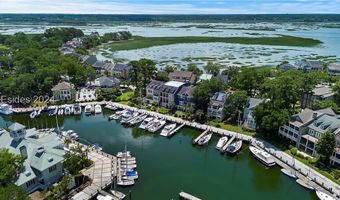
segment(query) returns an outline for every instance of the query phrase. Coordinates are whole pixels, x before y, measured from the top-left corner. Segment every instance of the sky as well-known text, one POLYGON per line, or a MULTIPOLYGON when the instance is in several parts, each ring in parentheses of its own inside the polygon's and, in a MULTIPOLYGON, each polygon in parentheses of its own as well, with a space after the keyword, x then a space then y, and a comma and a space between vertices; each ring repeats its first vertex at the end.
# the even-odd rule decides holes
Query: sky
POLYGON ((299 14, 308 13, 327 13, 340 14, 340 0, 0 0, 0 13, 61 13, 84 14, 275 14, 280 13, 284 14, 295 13, 299 14))

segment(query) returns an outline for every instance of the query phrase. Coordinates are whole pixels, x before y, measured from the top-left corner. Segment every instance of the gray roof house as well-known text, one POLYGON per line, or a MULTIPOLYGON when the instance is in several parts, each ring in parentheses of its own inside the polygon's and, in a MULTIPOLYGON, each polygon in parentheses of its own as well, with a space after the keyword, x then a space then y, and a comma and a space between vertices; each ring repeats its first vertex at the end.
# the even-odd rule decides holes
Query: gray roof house
POLYGON ((323 69, 322 62, 318 61, 312 61, 302 60, 304 61, 300 61, 295 64, 295 67, 296 65, 297 69, 302 70, 305 72, 322 71, 323 71, 323 69))
POLYGON ((245 126, 250 129, 256 129, 257 126, 254 117, 252 116, 252 112, 256 109, 254 108, 265 100, 262 99, 254 98, 249 98, 244 108, 243 114, 244 126, 245 126))
POLYGON ((53 100, 69 100, 73 99, 73 97, 72 93, 74 89, 74 85, 70 83, 66 82, 63 82, 59 83, 55 86, 52 88, 53 96, 53 100))
POLYGON ((196 103, 195 97, 193 95, 194 89, 195 91, 196 86, 188 85, 190 86, 183 86, 179 91, 177 94, 178 103, 177 108, 184 110, 187 106, 194 107, 195 107, 196 103))
POLYGON ((18 123, 14 123, 8 128, 9 132, 3 129, 0 129, 0 148, 8 149, 12 153, 21 156, 24 160, 23 166, 15 179, 14 184, 21 187, 29 193, 31 193, 39 189, 43 190, 55 183, 62 177, 64 156, 63 143, 57 135, 56 133, 51 132, 49 133, 37 131, 36 129, 26 129, 26 127, 18 123))
POLYGON ((332 89, 329 85, 321 84, 319 84, 315 86, 311 93, 304 93, 301 100, 301 106, 302 108, 311 107, 313 103, 317 100, 322 101, 328 100, 332 100, 333 99, 335 94, 332 89))
POLYGON ((209 118, 214 118, 220 121, 222 121, 225 117, 224 106, 229 96, 230 95, 224 92, 216 92, 210 99, 210 101, 208 107, 208 111, 207 113, 209 118))
POLYGON ((331 75, 339 76, 340 74, 340 63, 333 63, 329 65, 327 69, 328 74, 331 75))
POLYGON ((279 70, 284 71, 293 70, 297 70, 297 67, 294 65, 288 63, 284 63, 286 64, 283 64, 279 66, 279 70))
POLYGON ((187 83, 192 84, 194 84, 196 80, 196 76, 193 72, 189 71, 175 71, 170 73, 169 72, 168 77, 171 79, 169 80, 175 81, 187 83))
POLYGON ((113 77, 102 76, 102 77, 97 78, 93 83, 94 86, 104 88, 113 88, 111 87, 115 86, 119 85, 120 81, 117 78, 113 77))
POLYGON ((131 69, 130 65, 121 63, 116 63, 112 69, 111 72, 112 75, 118 77, 122 77, 127 78, 129 73, 130 67, 131 69))

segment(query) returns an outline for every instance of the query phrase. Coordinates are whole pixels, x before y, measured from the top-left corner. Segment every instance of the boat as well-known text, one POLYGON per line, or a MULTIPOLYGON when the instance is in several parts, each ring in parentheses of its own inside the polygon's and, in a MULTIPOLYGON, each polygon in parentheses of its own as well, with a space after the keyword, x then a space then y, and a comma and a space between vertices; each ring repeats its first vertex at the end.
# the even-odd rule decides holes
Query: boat
POLYGON ((56 106, 53 113, 52 114, 53 116, 58 114, 58 106, 56 106))
POLYGON ((97 143, 96 142, 93 146, 92 144, 92 149, 100 151, 102 151, 102 147, 97 143))
POLYGON ((120 160, 120 163, 123 164, 129 164, 127 165, 132 164, 136 164, 136 160, 127 160, 124 159, 120 160))
POLYGON ((316 191, 316 193, 317 197, 321 200, 337 200, 333 197, 332 196, 320 191, 316 191))
POLYGON ((313 191, 314 189, 315 191, 315 188, 311 186, 308 182, 308 181, 301 179, 297 179, 296 182, 300 185, 305 188, 313 191))
POLYGON ((239 140, 235 141, 228 145, 226 150, 227 154, 228 154, 232 155, 237 153, 242 147, 242 143, 243 144, 242 140, 239 140))
POLYGON ((117 185, 122 186, 131 186, 135 184, 135 181, 133 180, 127 180, 121 179, 123 180, 118 180, 117 183, 117 185))
POLYGON ((37 113, 36 117, 40 116, 43 109, 42 107, 38 109, 40 110, 37 111, 37 113))
POLYGON ((98 105, 95 105, 94 109, 94 113, 97 114, 101 114, 102 112, 102 110, 101 105, 97 104, 98 105))
POLYGON ((87 106, 86 104, 84 111, 85 109, 85 114, 87 115, 91 115, 93 111, 93 106, 89 104, 87 106))
POLYGON ((212 136, 212 133, 208 133, 210 134, 207 134, 202 137, 198 140, 198 144, 200 145, 204 145, 208 143, 210 140, 212 136))
POLYGON ((5 115, 9 115, 13 114, 13 112, 12 107, 8 104, 0 104, 0 114, 5 115))
POLYGON ((64 113, 64 107, 62 106, 61 105, 58 109, 58 115, 63 115, 64 113))
POLYGON ((99 194, 97 196, 97 200, 113 200, 113 198, 109 195, 104 196, 99 194))
POLYGON ((64 113, 66 115, 70 115, 71 114, 71 110, 69 106, 65 106, 64 113))
POLYGON ((169 124, 165 126, 162 130, 160 134, 161 136, 165 136, 165 137, 169 136, 170 133, 176 128, 177 124, 175 123, 171 124, 169 124))
POLYGON ((294 178, 292 179, 296 179, 299 178, 295 175, 296 174, 291 171, 284 168, 283 169, 282 167, 281 172, 289 177, 294 178))
POLYGON ((71 115, 74 114, 74 105, 70 105, 70 113, 71 115))
POLYGON ((82 113, 82 109, 80 105, 78 104, 77 103, 74 107, 74 113, 73 111, 74 115, 80 115, 82 113))
POLYGON ((49 107, 48 108, 48 116, 52 116, 55 115, 55 110, 56 112, 57 108, 56 106, 51 106, 49 107))
POLYGON ((145 129, 153 123, 154 118, 153 117, 149 117, 145 119, 144 119, 142 123, 140 124, 139 128, 144 129, 145 129))
POLYGON ((129 112, 129 113, 125 115, 124 113, 122 116, 121 123, 124 124, 130 124, 128 123, 140 114, 137 112, 129 112))
POLYGON ((124 170, 124 169, 127 170, 131 170, 135 168, 137 168, 137 164, 123 164, 119 167, 124 170))
POLYGON ((128 170, 130 171, 127 171, 121 174, 124 176, 131 177, 133 179, 138 179, 138 172, 133 170, 128 170))
POLYGON ((69 131, 62 131, 61 134, 63 136, 70 139, 78 140, 79 138, 78 134, 76 133, 72 130, 67 130, 69 131))
POLYGON ((111 195, 113 195, 119 199, 120 200, 122 200, 127 196, 123 193, 118 191, 112 190, 109 191, 113 194, 111 195))
POLYGON ((116 157, 120 158, 125 157, 131 157, 131 152, 129 151, 125 151, 127 152, 118 152, 116 156, 116 157))
POLYGON ((35 110, 30 113, 30 118, 33 119, 37 116, 37 110, 36 112, 35 110))
POLYGON ((270 167, 274 166, 276 164, 275 161, 271 155, 265 151, 261 149, 259 149, 253 146, 249 146, 249 148, 251 152, 258 160, 262 162, 265 166, 270 167))
POLYGON ((158 131, 159 130, 166 124, 166 120, 162 119, 158 120, 154 120, 156 121, 151 125, 148 127, 148 131, 153 133, 158 131))
POLYGON ((130 121, 129 124, 131 125, 135 125, 140 123, 148 116, 146 115, 140 115, 130 121))
POLYGON ((225 146, 228 141, 228 137, 224 136, 220 138, 216 146, 216 149, 221 150, 223 146, 225 146))

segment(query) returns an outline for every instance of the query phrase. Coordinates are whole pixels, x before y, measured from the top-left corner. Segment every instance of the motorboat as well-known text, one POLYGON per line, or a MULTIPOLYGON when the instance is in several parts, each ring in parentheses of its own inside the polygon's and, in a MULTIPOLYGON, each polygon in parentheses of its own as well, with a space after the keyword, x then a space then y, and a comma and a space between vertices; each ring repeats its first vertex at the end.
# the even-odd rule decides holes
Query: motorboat
POLYGON ((160 134, 161 136, 165 136, 165 137, 169 136, 170 133, 176 128, 177 124, 175 123, 171 124, 169 124, 165 126, 162 130, 160 134))
POLYGON ((71 110, 69 106, 65 106, 64 113, 66 115, 70 115, 71 114, 71 110))
POLYGON ((102 147, 97 143, 96 142, 93 146, 92 144, 92 149, 100 151, 102 151, 102 147))
POLYGON ((30 113, 30 118, 33 119, 37 116, 37 111, 35 110, 30 113))
POLYGON ((56 106, 51 106, 49 107, 48 108, 48 116, 52 116, 55 115, 57 108, 56 106))
POLYGON ((74 107, 74 113, 73 111, 74 115, 80 115, 82 113, 82 109, 80 105, 78 104, 77 103, 74 107))
POLYGON ((137 168, 137 164, 123 164, 119 167, 124 170, 129 170, 137 168))
POLYGON ((123 180, 118 180, 117 183, 117 185, 122 186, 131 186, 135 184, 135 181, 133 180, 127 180, 121 179, 123 180))
POLYGON ((52 114, 53 116, 58 114, 58 110, 59 110, 58 106, 56 106, 53 113, 52 114))
POLYGON ((308 180, 298 179, 297 178, 296 182, 303 187, 309 190, 315 191, 314 190, 316 189, 314 187, 310 185, 308 180))
POLYGON ((91 115, 93 111, 93 106, 89 104, 87 106, 86 104, 84 111, 85 109, 85 114, 87 115, 91 115))
POLYGON ((297 179, 298 178, 295 174, 295 173, 290 170, 288 170, 284 168, 283 169, 282 167, 281 172, 289 177, 294 178, 292 179, 297 179))
POLYGON ((96 199, 99 200, 113 200, 113 198, 109 195, 105 195, 105 196, 98 194, 96 199))
POLYGON ((130 125, 135 125, 140 123, 148 116, 146 115, 140 115, 138 116, 129 122, 130 125))
POLYGON ((316 191, 316 193, 317 197, 321 200, 337 200, 333 197, 332 196, 320 191, 316 191))
POLYGON ((237 153, 242 147, 243 142, 241 141, 243 140, 238 140, 236 141, 235 141, 228 145, 226 149, 227 154, 233 155, 237 153))
POLYGON ((71 115, 74 114, 74 105, 70 105, 70 113, 71 115))
POLYGON ((208 133, 210 134, 207 134, 202 137, 198 140, 198 144, 200 145, 204 145, 208 143, 210 140, 212 136, 212 133, 208 133))
POLYGON ((228 137, 224 136, 222 137, 218 140, 217 146, 216 144, 216 149, 221 150, 223 146, 224 147, 227 143, 228 141, 228 137))
POLYGON ((110 116, 109 115, 109 120, 119 120, 125 112, 128 112, 125 110, 121 110, 123 111, 118 111, 114 114, 110 116))
POLYGON ((151 125, 153 123, 154 119, 154 117, 149 117, 145 119, 144 119, 142 123, 140 124, 139 128, 143 129, 147 129, 147 127, 151 125))
POLYGON ((116 156, 116 157, 120 158, 127 157, 131 157, 131 152, 130 151, 126 151, 124 152, 118 152, 116 156))
POLYGON ((127 165, 132 164, 136 164, 136 160, 127 160, 124 158, 125 159, 121 159, 120 162, 123 166, 124 165, 129 164, 127 165))
POLYGON ((72 130, 67 130, 69 131, 63 131, 61 132, 62 136, 63 136, 67 138, 75 140, 78 140, 79 138, 78 134, 76 133, 72 130))
POLYGON ((269 167, 271 167, 275 165, 276 163, 274 159, 270 154, 263 150, 255 147, 253 146, 249 146, 249 148, 251 152, 255 157, 256 158, 262 163, 266 166, 269 167))
POLYGON ((139 115, 139 113, 137 112, 133 112, 132 115, 130 111, 130 114, 126 115, 123 114, 121 121, 122 124, 129 124, 130 121, 139 115))
POLYGON ((102 110, 101 105, 97 104, 96 106, 95 104, 94 110, 95 114, 101 114, 102 112, 102 110))
POLYGON ((64 106, 60 106, 58 109, 58 115, 63 115, 64 113, 64 106))
POLYGON ((115 190, 110 190, 110 191, 112 194, 113 195, 119 199, 117 200, 122 200, 127 196, 123 193, 115 190))
POLYGON ((39 117, 40 116, 43 109, 42 107, 38 109, 36 117, 39 117))
POLYGON ((8 104, 0 104, 0 114, 5 115, 9 115, 13 114, 13 112, 12 107, 8 104))
POLYGON ((158 131, 159 130, 166 124, 166 120, 162 119, 155 121, 152 125, 148 127, 148 131, 153 133, 158 131))

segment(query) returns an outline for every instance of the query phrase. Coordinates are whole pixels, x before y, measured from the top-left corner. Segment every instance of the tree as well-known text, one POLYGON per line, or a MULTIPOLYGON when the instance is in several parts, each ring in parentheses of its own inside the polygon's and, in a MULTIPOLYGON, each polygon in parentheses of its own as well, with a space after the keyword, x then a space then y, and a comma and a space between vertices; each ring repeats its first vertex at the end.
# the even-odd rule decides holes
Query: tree
POLYGON ((337 81, 332 87, 332 89, 335 94, 335 101, 339 106, 340 104, 340 81, 337 81))
POLYGON ((206 110, 211 97, 216 92, 220 91, 222 87, 222 84, 220 80, 216 78, 212 78, 214 79, 202 81, 194 90, 193 93, 194 98, 195 96, 197 107, 201 109, 206 110))
POLYGON ((189 71, 193 72, 196 76, 200 76, 202 74, 202 70, 197 67, 198 66, 192 63, 189 63, 187 66, 187 71, 189 71))
POLYGON ((243 108, 246 103, 248 98, 247 95, 246 91, 236 91, 229 96, 224 108, 224 112, 226 113, 227 118, 231 118, 231 120, 236 121, 238 117, 238 113, 241 112, 243 112, 243 108))
POLYGON ((154 61, 153 61, 149 59, 145 59, 143 58, 138 61, 140 66, 141 72, 143 78, 142 83, 143 81, 143 87, 146 88, 146 86, 155 75, 157 70, 156 66, 155 65, 154 61))
POLYGON ((321 101, 319 100, 315 100, 312 105, 312 109, 314 110, 318 110, 327 108, 331 108, 333 111, 337 112, 338 110, 338 106, 335 102, 331 100, 327 100, 321 101))
POLYGON ((175 67, 167 65, 164 69, 165 72, 170 73, 175 71, 175 67))
POLYGON ((0 186, 0 199, 5 200, 28 200, 30 199, 26 191, 22 188, 12 183, 9 183, 3 186, 0 186))
POLYGON ((239 71, 239 67, 235 66, 230 66, 228 67, 224 70, 222 72, 223 75, 228 75, 228 78, 231 80, 235 78, 239 71))
POLYGON ((165 81, 164 82, 171 80, 170 79, 165 73, 166 72, 159 71, 156 75, 155 80, 161 81, 165 81))
POLYGON ((57 199, 61 199, 62 196, 68 194, 69 190, 70 192, 69 186, 72 180, 72 177, 70 176, 64 176, 61 180, 57 185, 52 187, 52 191, 51 189, 53 196, 57 199))
POLYGON ((71 173, 69 174, 75 175, 79 174, 79 171, 91 165, 91 160, 88 159, 88 154, 89 150, 87 149, 83 149, 83 147, 79 145, 73 148, 64 155, 64 165, 66 169, 71 173))
POLYGON ((0 149, 0 184, 4 185, 5 184, 9 183, 15 179, 18 172, 22 167, 22 165, 24 161, 22 157, 17 155, 15 155, 9 152, 8 149, 0 149))
POLYGON ((320 157, 320 161, 325 163, 326 164, 327 164, 330 157, 334 151, 334 149, 336 146, 336 139, 334 134, 328 131, 322 135, 318 141, 315 148, 320 157))
POLYGON ((205 67, 204 66, 205 71, 209 73, 215 75, 213 76, 217 76, 218 75, 221 68, 222 67, 218 64, 214 63, 210 61, 209 61, 205 67))

